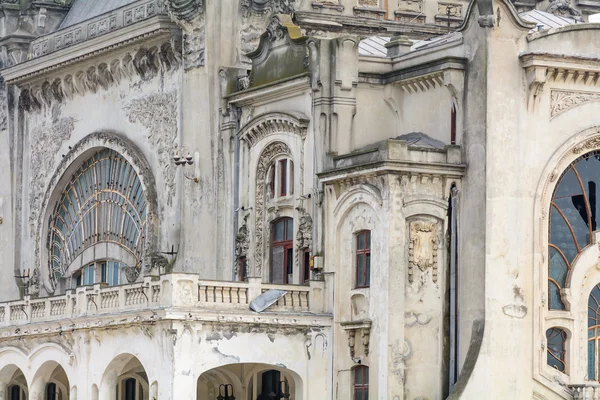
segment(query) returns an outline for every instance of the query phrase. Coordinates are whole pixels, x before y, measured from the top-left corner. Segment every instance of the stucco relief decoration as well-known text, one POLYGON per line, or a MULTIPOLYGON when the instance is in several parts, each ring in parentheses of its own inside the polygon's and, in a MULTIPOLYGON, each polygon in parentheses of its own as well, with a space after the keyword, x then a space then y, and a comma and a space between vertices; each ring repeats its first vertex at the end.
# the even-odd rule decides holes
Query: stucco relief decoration
POLYGON ((95 93, 100 90, 107 90, 111 87, 119 84, 124 80, 133 78, 150 79, 157 75, 159 71, 169 71, 178 67, 181 63, 181 48, 178 40, 174 39, 160 45, 149 48, 141 47, 130 53, 123 54, 120 58, 116 58, 107 63, 103 62, 83 70, 70 71, 51 80, 44 80, 21 87, 19 102, 20 107, 28 111, 40 109, 44 106, 50 106, 56 103, 60 104, 66 99, 72 99, 78 95, 83 96, 90 92, 95 93))
POLYGON ((6 85, 3 79, 0 78, 0 130, 7 130, 8 108, 6 85))
POLYGON ((583 23, 584 21, 582 13, 571 5, 570 0, 550 0, 550 4, 546 10, 546 12, 559 16, 564 17, 571 18, 579 22, 583 23))
POLYGON ((299 259, 302 249, 307 249, 312 253, 312 233, 313 221, 311 216, 304 208, 298 207, 299 219, 299 224, 296 236, 297 248, 298 251, 295 252, 295 263, 299 268, 300 264, 300 259, 299 259))
POLYGON ((588 92, 574 91, 552 90, 551 93, 551 118, 561 113, 581 104, 593 101, 600 100, 600 92, 588 92))
POLYGON ((594 136, 594 137, 587 139, 583 142, 573 147, 572 152, 577 155, 587 151, 596 149, 600 147, 600 136, 594 136))
POLYGON ((183 48, 182 52, 184 68, 187 70, 194 68, 203 67, 205 63, 205 29, 204 0, 165 0, 165 5, 170 16, 183 30, 183 48))
POLYGON ((49 126, 42 125, 32 130, 30 136, 30 147, 29 168, 31 172, 31 179, 29 179, 29 206, 30 210, 29 217, 30 233, 33 237, 35 233, 42 202, 48 182, 49 176, 54 170, 55 164, 58 162, 56 158, 63 143, 70 138, 74 128, 75 119, 69 117, 60 119, 49 126))
POLYGON ((248 214, 244 218, 244 222, 241 227, 240 227, 236 236, 236 261, 243 257, 247 255, 249 247, 249 238, 250 240, 247 224, 248 214))
POLYGON ((275 158, 281 155, 291 156, 291 150, 284 142, 272 142, 264 149, 258 161, 256 176, 255 209, 255 231, 254 262, 257 274, 261 273, 263 259, 265 220, 265 208, 266 196, 265 192, 266 186, 266 179, 268 168, 275 158))
POLYGON ((295 0, 241 0, 242 20, 242 25, 240 31, 240 51, 239 57, 242 62, 250 64, 251 62, 246 54, 255 50, 258 46, 260 37, 268 23, 270 14, 290 14, 294 11, 295 5, 295 0))
POLYGON ((296 134, 304 140, 307 134, 307 127, 308 121, 300 119, 300 123, 285 115, 279 115, 277 116, 271 116, 267 119, 258 122, 249 128, 242 138, 243 140, 247 142, 250 148, 264 138, 272 134, 283 132, 288 132, 296 134))
POLYGON ((124 107, 124 108, 131 123, 139 123, 145 127, 148 131, 148 139, 150 144, 157 152, 159 164, 162 174, 167 195, 167 205, 171 206, 176 192, 175 183, 175 171, 174 166, 171 162, 171 156, 175 149, 175 143, 177 136, 177 100, 176 91, 172 91, 165 93, 156 93, 148 96, 133 100, 124 107))
POLYGON ((414 267, 416 266, 422 273, 431 268, 433 282, 437 282, 438 276, 438 267, 437 263, 438 251, 437 226, 437 222, 420 221, 410 222, 409 257, 409 267, 408 276, 411 283, 414 281, 414 267))

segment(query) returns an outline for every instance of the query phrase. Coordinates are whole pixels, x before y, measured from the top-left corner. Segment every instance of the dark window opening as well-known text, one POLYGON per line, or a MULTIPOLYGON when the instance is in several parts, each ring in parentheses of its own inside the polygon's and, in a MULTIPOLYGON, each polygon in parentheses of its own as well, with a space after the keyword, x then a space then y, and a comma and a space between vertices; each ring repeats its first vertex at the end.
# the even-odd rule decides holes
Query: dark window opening
POLYGON ((452 101, 451 108, 451 134, 450 143, 452 144, 456 144, 456 108, 454 102, 455 101, 452 101))
POLYGON ((136 400, 136 396, 137 382, 134 378, 130 378, 125 381, 125 400, 136 400))
POLYGON ((371 232, 367 230, 359 232, 356 236, 356 288, 365 288, 370 286, 370 267, 371 245, 371 232))
POLYGON ((306 249, 303 249, 302 272, 302 278, 301 282, 303 283, 307 283, 310 279, 310 266, 311 268, 310 261, 310 253, 308 248, 304 248, 306 249))
POLYGON ((293 273, 293 224, 293 219, 289 218, 283 218, 276 221, 272 225, 271 267, 271 283, 286 284, 292 281, 293 273))
POLYGON ((57 394, 56 385, 55 383, 49 383, 46 388, 46 400, 58 400, 57 394))
POLYGON ((244 256, 239 258, 238 264, 239 270, 239 277, 240 281, 246 281, 247 277, 247 260, 246 256, 244 256))
POLYGON ((360 366, 353 369, 353 400, 368 400, 369 384, 369 368, 365 366, 360 366))

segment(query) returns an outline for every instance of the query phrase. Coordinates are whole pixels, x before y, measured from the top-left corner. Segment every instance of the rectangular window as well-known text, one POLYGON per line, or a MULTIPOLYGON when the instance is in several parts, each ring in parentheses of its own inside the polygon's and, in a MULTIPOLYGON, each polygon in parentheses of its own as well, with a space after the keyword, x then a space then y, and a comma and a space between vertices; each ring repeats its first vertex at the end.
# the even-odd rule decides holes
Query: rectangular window
POLYGON ((83 285, 93 285, 94 283, 94 275, 95 271, 94 268, 94 264, 91 264, 83 268, 83 285))
POLYGON ((279 161, 280 186, 280 196, 286 196, 287 194, 287 159, 286 159, 279 161))
POLYGON ((310 279, 310 253, 308 248, 304 248, 306 249, 303 249, 302 272, 302 276, 301 281, 303 283, 307 283, 310 279))
POLYGON ((245 281, 247 278, 247 260, 246 256, 244 256, 239 259, 238 263, 239 269, 239 277, 240 281, 245 281))
POLYGON ((120 274, 120 264, 117 262, 111 261, 101 263, 102 271, 102 283, 106 283, 110 286, 116 286, 121 283, 120 274))
POLYGON ((353 378, 354 382, 353 387, 354 391, 353 398, 355 400, 368 400, 369 384, 369 368, 365 366, 358 366, 353 371, 353 378))
POLYGON ((370 286, 370 257, 371 235, 370 231, 361 231, 356 236, 356 288, 365 288, 370 286))
POLYGON ((271 225, 272 234, 271 251, 271 272, 270 270, 271 283, 282 284, 286 284, 293 281, 293 265, 294 261, 293 238, 293 220, 290 218, 283 218, 278 220, 271 225))

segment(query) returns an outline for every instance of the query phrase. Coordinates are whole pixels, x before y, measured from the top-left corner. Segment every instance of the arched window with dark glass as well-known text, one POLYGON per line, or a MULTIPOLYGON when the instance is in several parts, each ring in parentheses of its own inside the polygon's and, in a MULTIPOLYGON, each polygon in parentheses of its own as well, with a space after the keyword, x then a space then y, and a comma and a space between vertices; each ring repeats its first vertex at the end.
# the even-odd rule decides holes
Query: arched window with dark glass
POLYGON ((368 400, 369 388, 369 368, 363 365, 353 368, 353 400, 368 400))
POLYGON ((549 216, 550 220, 549 227, 548 306, 550 310, 565 310, 565 306, 561 298, 561 292, 568 284, 573 264, 579 254, 592 242, 593 232, 597 230, 598 224, 597 218, 600 214, 600 186, 597 181, 600 181, 600 151, 593 151, 578 158, 563 172, 554 191, 551 203, 549 216))
MULTIPOLYGON (((83 252, 99 243, 115 244, 132 256, 136 263, 141 260, 145 243, 147 206, 143 187, 136 171, 123 156, 110 149, 102 149, 93 154, 81 164, 68 181, 55 207, 50 227, 50 257, 49 261, 53 279, 74 275, 75 270, 70 272, 69 267, 83 252)), ((114 268, 112 270, 106 269, 103 276, 110 283, 115 284, 119 283, 118 271, 114 268)), ((85 270, 79 272, 83 272, 82 283, 95 283, 92 273, 86 280, 85 270)), ((101 272, 99 267, 97 273, 98 277, 101 272)))
POLYGON ((293 265, 294 261, 293 244, 293 218, 281 218, 272 223, 271 246, 271 263, 270 280, 272 283, 283 284, 291 283, 293 280, 293 265))
POLYGON ((547 364, 552 367, 566 374, 566 353, 567 335, 566 331, 560 328, 554 327, 546 330, 547 348, 547 364))

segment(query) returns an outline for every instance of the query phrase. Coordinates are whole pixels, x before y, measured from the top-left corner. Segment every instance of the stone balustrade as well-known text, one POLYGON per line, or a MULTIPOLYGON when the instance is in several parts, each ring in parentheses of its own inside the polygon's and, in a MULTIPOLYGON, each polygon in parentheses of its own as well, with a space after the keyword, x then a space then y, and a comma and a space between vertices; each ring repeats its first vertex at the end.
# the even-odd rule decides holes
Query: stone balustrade
POLYGON ((202 280, 195 274, 170 274, 157 277, 146 277, 143 282, 118 286, 108 286, 102 283, 69 290, 63 295, 36 299, 26 296, 24 300, 0 303, 0 328, 17 325, 106 314, 115 314, 135 310, 145 310, 173 308, 180 308, 213 311, 243 311, 252 313, 249 308, 250 302, 263 293, 271 289, 283 290, 287 292, 279 301, 264 312, 267 313, 307 313, 324 314, 325 310, 324 281, 311 281, 309 286, 263 284, 260 278, 249 278, 247 282, 234 282, 202 280))
POLYGON ((600 385, 596 383, 585 383, 587 384, 575 385, 570 385, 569 388, 571 389, 573 396, 573 400, 600 400, 600 385))

